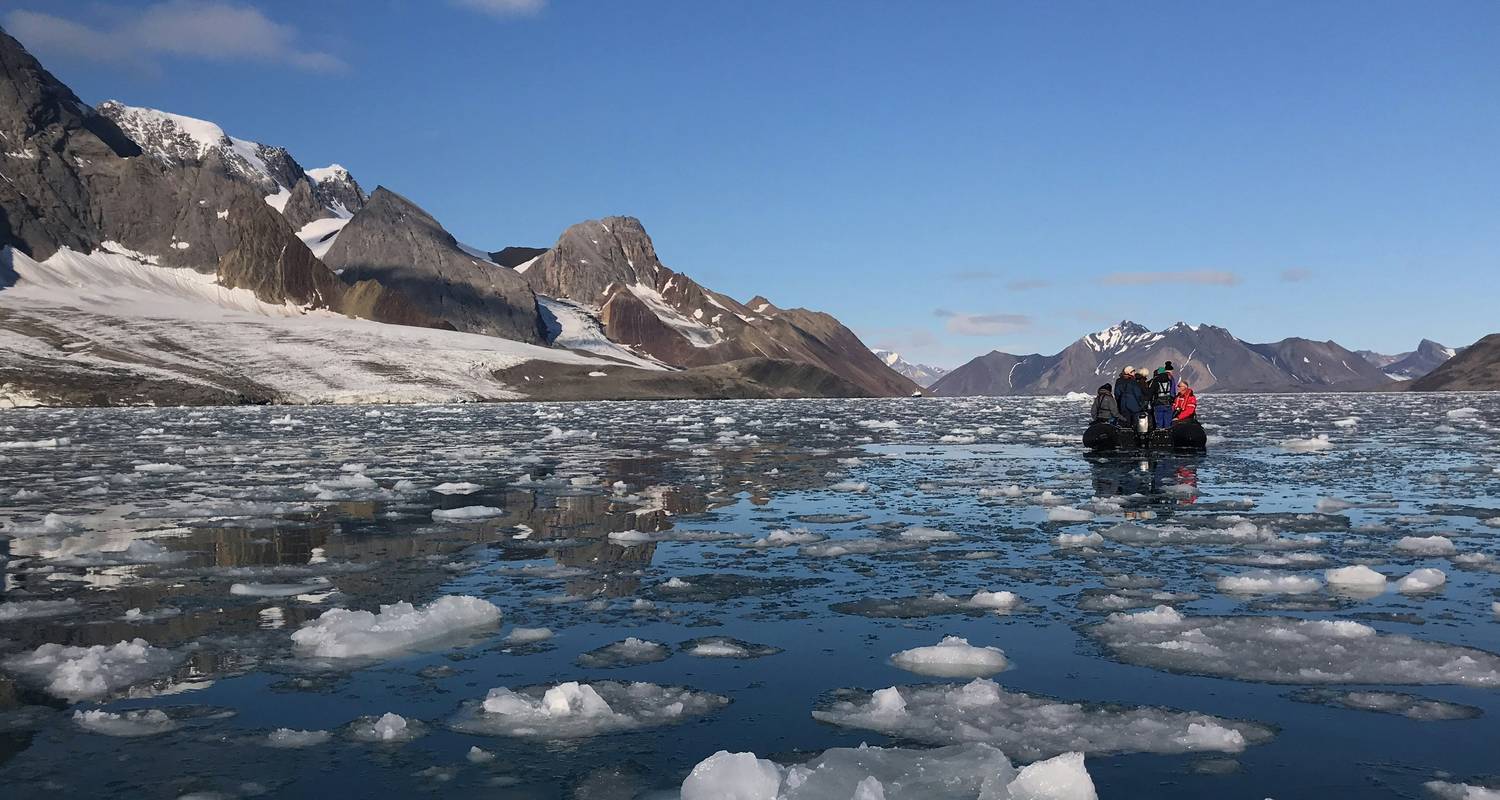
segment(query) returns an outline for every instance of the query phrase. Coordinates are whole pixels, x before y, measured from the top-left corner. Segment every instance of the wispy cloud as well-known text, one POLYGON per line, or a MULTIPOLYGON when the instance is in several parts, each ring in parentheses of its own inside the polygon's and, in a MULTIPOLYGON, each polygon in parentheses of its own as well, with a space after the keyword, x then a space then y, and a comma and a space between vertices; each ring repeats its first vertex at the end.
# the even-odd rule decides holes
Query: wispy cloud
POLYGON ((1229 286, 1238 285, 1241 281, 1240 277, 1234 272, 1219 270, 1187 270, 1178 271, 1118 272, 1107 275, 1100 279, 1100 283, 1111 286, 1175 284, 1229 286))
POLYGON ((950 333, 967 336, 995 336, 1012 334, 1030 329, 1033 324, 1032 318, 1026 315, 1001 313, 977 314, 953 311, 945 309, 936 309, 933 315, 945 320, 945 327, 950 333))
POLYGON ((548 0, 450 0, 451 4, 458 7, 480 12, 499 18, 507 18, 530 15, 540 12, 545 6, 548 0))
POLYGON ((1312 271, 1301 268, 1292 268, 1284 270, 1280 273, 1280 279, 1284 282, 1294 283, 1305 281, 1312 277, 1312 271))
POLYGON ((1051 287, 1052 283, 1050 280, 1042 279, 1020 279, 1011 281, 1006 284, 1006 288, 1011 291, 1026 291, 1051 287))
POLYGON ((284 65, 297 69, 318 72, 342 72, 349 66, 334 55, 300 45, 298 32, 291 26, 275 22, 255 7, 217 0, 165 0, 128 14, 113 15, 118 21, 105 26, 95 27, 42 12, 15 9, 4 16, 6 29, 38 54, 114 64, 149 72, 159 72, 162 56, 225 62, 241 61, 284 65))

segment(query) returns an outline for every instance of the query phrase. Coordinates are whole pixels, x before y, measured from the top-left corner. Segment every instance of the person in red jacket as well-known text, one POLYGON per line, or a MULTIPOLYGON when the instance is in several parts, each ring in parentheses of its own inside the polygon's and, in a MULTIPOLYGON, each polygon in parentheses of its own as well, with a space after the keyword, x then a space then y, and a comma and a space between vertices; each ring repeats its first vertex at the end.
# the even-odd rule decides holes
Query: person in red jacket
POLYGON ((1195 418, 1197 401, 1194 393, 1186 381, 1179 381, 1178 385, 1177 394, 1172 406, 1174 424, 1195 418))

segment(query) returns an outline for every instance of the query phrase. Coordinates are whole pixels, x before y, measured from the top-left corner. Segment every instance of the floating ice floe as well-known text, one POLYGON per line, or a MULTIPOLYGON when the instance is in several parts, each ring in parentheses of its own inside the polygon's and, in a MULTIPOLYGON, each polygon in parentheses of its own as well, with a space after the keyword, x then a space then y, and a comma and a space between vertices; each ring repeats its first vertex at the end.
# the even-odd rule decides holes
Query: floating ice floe
POLYGON ((1095 516, 1094 512, 1082 509, 1065 506, 1056 506, 1049 509, 1047 513, 1047 520, 1053 522, 1086 522, 1092 520, 1095 516))
POLYGON ((1054 537, 1054 543, 1060 548, 1078 548, 1091 547, 1103 544, 1105 540, 1103 536, 1095 531, 1087 534, 1069 533, 1062 533, 1054 537))
POLYGON ((601 681, 590 683, 569 682, 548 686, 535 686, 513 690, 503 687, 491 689, 484 701, 467 703, 450 722, 451 727, 463 733, 545 739, 572 739, 673 724, 712 712, 728 704, 728 698, 709 693, 645 683, 626 683, 601 681))
POLYGON ((83 608, 76 600, 69 598, 61 600, 17 600, 6 602, 0 602, 0 623, 68 615, 80 612, 83 608))
POLYGON ((775 530, 765 536, 741 546, 749 548, 765 549, 781 547, 798 546, 816 543, 826 540, 828 536, 803 529, 793 530, 775 530))
POLYGON ((718 752, 697 764, 681 786, 681 800, 1098 800, 1081 753, 1068 753, 1015 770, 1003 751, 985 744, 964 744, 927 750, 869 747, 831 749, 804 764, 785 767, 750 753, 718 752))
POLYGON ((1500 800, 1500 788, 1493 788, 1485 786, 1433 780, 1424 783, 1423 786, 1429 794, 1441 800, 1500 800))
POLYGON ((907 540, 870 538, 856 538, 852 539, 831 540, 800 546, 799 555, 818 558, 830 558, 851 555, 867 555, 925 547, 926 543, 907 540))
POLYGON ((1020 497, 1024 492, 1022 488, 1018 485, 1013 484, 1005 487, 988 487, 980 489, 978 493, 981 498, 1007 497, 1011 498, 1020 497))
POLYGON ((149 463, 145 464, 139 464, 134 466, 134 471, 144 473, 152 473, 157 474, 181 472, 186 471, 186 467, 178 464, 170 463, 149 463))
POLYGON ((580 666, 595 668, 619 667, 658 662, 665 660, 670 656, 670 650, 663 644, 634 637, 624 639, 582 654, 577 659, 580 666))
POLYGON ((967 600, 940 592, 926 595, 890 598, 873 597, 832 604, 831 609, 839 613, 875 618, 911 619, 950 614, 967 614, 976 615, 991 611, 1000 612, 1012 610, 1020 604, 1020 598, 1009 592, 992 592, 980 591, 967 600))
POLYGON ((467 521, 482 520, 504 515, 503 509, 487 506, 468 506, 459 508, 447 509, 434 509, 430 514, 435 521, 467 521))
POLYGON ((1232 593, 1247 594, 1304 594, 1318 591, 1323 584, 1315 578, 1304 576, 1262 572, 1218 578, 1216 585, 1220 590, 1232 593))
POLYGON ((690 656, 710 658, 752 659, 776 654, 782 652, 780 648, 757 644, 722 636, 711 636, 690 640, 680 645, 681 651, 690 656))
POLYGON ((1327 434, 1320 434, 1305 439, 1295 438, 1282 441, 1281 448, 1294 453, 1316 453, 1328 451, 1334 447, 1334 443, 1329 438, 1327 434))
POLYGON ((1295 691, 1290 697, 1297 701, 1350 709, 1369 711, 1404 716, 1415 720, 1430 721, 1472 719, 1482 715, 1482 710, 1475 707, 1426 698, 1404 693, 1377 691, 1343 691, 1319 689, 1295 691))
POLYGON ((405 651, 470 630, 493 627, 502 619, 500 610, 487 601, 472 596, 444 596, 418 609, 408 602, 381 605, 379 613, 341 609, 331 609, 292 634, 292 641, 300 653, 310 656, 328 658, 378 658, 405 651))
POLYGON ((1149 611, 1114 615, 1088 631, 1122 661, 1164 670, 1275 683, 1416 684, 1453 684, 1487 687, 1500 686, 1500 656, 1478 649, 1425 641, 1398 634, 1382 634, 1364 624, 1346 620, 1308 620, 1272 617, 1187 617, 1166 605, 1149 611))
POLYGON ((418 738, 426 733, 426 726, 419 721, 408 719, 390 711, 378 717, 373 716, 361 717, 350 724, 348 729, 349 737, 359 741, 381 743, 404 743, 418 738))
POLYGON ((1395 549, 1415 555, 1434 556, 1450 555, 1456 552, 1455 544, 1448 538, 1439 534, 1425 537, 1409 536, 1401 538, 1395 545, 1395 549))
POLYGON ((513 629, 505 636, 505 641, 512 644, 530 644, 551 639, 555 635, 551 629, 543 627, 535 628, 518 627, 513 629))
POLYGON ((264 742, 267 746, 275 748, 292 749, 316 746, 328 742, 333 735, 327 730, 303 730, 284 728, 279 728, 267 734, 264 742))
POLYGON ((871 490, 871 486, 868 482, 850 481, 841 481, 829 487, 832 491, 855 493, 866 493, 871 490))
POLYGON ((1275 539, 1275 533, 1269 529, 1259 526, 1248 520, 1240 519, 1225 527, 1190 527, 1175 525, 1150 526, 1131 522, 1119 523, 1100 532, 1103 537, 1112 541, 1135 545, 1212 545, 1268 543, 1275 539))
POLYGON ((1008 691, 989 679, 980 678, 960 686, 944 684, 885 688, 871 693, 846 691, 828 705, 812 713, 817 720, 845 727, 865 729, 929 744, 986 743, 1030 761, 1077 750, 1087 753, 1126 753, 1241 752, 1246 746, 1270 740, 1272 731, 1258 724, 1160 708, 1070 703, 1025 693, 1008 691))
POLYGON ((901 531, 898 535, 901 540, 912 542, 942 542, 958 540, 960 538, 959 534, 944 530, 917 526, 901 531))
POLYGON ((445 482, 431 488, 432 492, 445 495, 466 495, 475 493, 483 489, 482 485, 466 482, 445 482))
POLYGON ((169 732, 178 728, 180 724, 160 710, 156 709, 126 711, 117 713, 100 710, 74 711, 73 718, 75 724, 87 731, 110 736, 131 738, 156 735, 169 732))
POLYGON ((966 639, 954 636, 946 636, 936 645, 914 648, 898 652, 891 656, 891 662, 897 667, 917 674, 941 677, 982 677, 992 675, 1007 669, 1008 662, 1004 652, 998 648, 973 646, 966 639))
POLYGON ((48 693, 72 701, 100 698, 163 675, 177 663, 178 657, 170 651, 152 646, 143 639, 138 638, 113 645, 97 645, 89 647, 71 646, 49 643, 0 661, 0 665, 23 677, 39 683, 48 693))
POLYGON ((1387 577, 1365 565, 1354 565, 1344 567, 1327 569, 1324 573, 1325 580, 1332 586, 1360 591, 1365 591, 1377 593, 1384 591, 1387 581, 1387 577))
POLYGON ((260 583, 252 582, 231 584, 229 591, 230 595, 262 597, 290 597, 325 590, 332 586, 332 582, 326 578, 314 577, 302 582, 290 583, 260 583))
POLYGON ((1446 583, 1446 575, 1441 570, 1434 568, 1418 568, 1397 581, 1396 587, 1399 592, 1413 594, 1431 592, 1439 588, 1446 583))

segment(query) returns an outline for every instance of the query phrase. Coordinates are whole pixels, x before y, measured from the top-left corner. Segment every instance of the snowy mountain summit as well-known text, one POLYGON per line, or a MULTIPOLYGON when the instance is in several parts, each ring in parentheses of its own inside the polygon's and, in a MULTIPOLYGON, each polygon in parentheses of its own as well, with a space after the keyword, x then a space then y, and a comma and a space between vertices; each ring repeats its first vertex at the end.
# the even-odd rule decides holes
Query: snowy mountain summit
POLYGON ((905 376, 923 388, 927 388, 950 371, 945 368, 916 363, 908 361, 898 352, 881 349, 873 349, 872 352, 889 367, 898 373, 905 376))

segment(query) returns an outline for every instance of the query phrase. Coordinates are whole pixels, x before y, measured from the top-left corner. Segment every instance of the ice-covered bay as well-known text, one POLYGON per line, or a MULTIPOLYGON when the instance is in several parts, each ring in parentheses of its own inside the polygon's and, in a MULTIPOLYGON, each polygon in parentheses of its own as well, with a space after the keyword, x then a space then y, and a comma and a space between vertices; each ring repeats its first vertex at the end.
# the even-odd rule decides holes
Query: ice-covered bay
POLYGON ((1323 797, 1385 788, 1404 796, 1489 790, 1500 723, 1500 547, 1493 536, 1500 516, 1500 397, 1341 396, 1207 397, 1202 406, 1216 437, 1207 457, 1085 455, 1075 440, 1086 404, 1053 399, 890 400, 51 411, 0 411, 0 781, 8 796, 331 796, 716 797, 732 785, 751 798, 1159 796, 1323 797))

